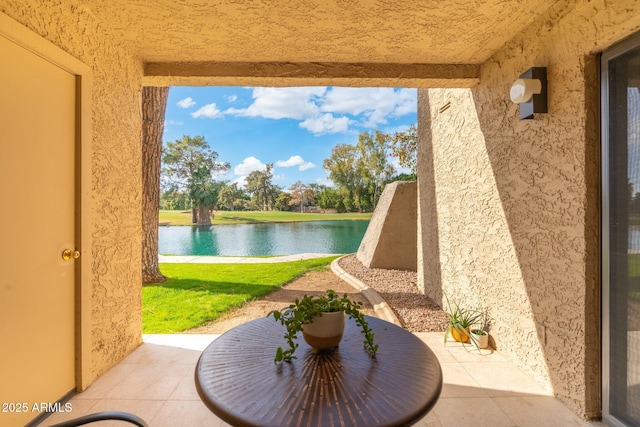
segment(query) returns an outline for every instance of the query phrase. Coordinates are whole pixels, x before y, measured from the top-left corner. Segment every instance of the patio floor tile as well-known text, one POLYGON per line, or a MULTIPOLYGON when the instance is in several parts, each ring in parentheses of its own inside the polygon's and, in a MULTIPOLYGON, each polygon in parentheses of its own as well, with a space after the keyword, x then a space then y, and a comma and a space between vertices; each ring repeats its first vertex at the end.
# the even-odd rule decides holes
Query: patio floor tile
POLYGON ((200 398, 198 394, 195 386, 195 382, 193 372, 190 372, 177 386, 173 393, 170 395, 168 400, 191 400, 200 401, 200 398))
POLYGON ((462 399, 458 398, 441 398, 433 409, 433 411, 442 424, 448 426, 468 426, 487 425, 493 427, 511 427, 516 425, 499 406, 490 397, 478 398, 467 398, 462 399))
MULTIPOLYGON (((441 364, 444 381, 441 397, 432 411, 415 425, 421 427, 472 426, 483 425, 513 427, 597 426, 602 424, 584 422, 558 400, 551 396, 538 384, 497 352, 469 351, 459 344, 443 343, 442 333, 417 333, 419 337, 434 351, 441 364)), ((103 410, 120 410, 136 414, 155 427, 172 426, 203 426, 224 427, 229 426, 215 416, 200 400, 195 388, 194 377, 195 364, 202 350, 217 336, 186 335, 145 335, 145 342, 122 362, 98 379, 90 388, 71 399, 73 412, 55 414, 40 425, 45 426, 67 419, 103 410)), ((100 423, 105 426, 118 426, 123 424, 111 423, 100 423)))
POLYGON ((415 424, 416 427, 444 427, 440 422, 437 417, 433 411, 432 411, 415 424))
POLYGON ((183 401, 179 400, 171 401, 167 401, 158 413, 153 418, 149 419, 150 426, 157 427, 174 427, 178 426, 201 427, 226 427, 230 425, 216 417, 199 399, 197 401, 189 400, 183 401))
POLYGON ((91 399, 99 399, 103 398, 125 378, 126 378, 136 369, 135 365, 119 363, 99 378, 86 390, 82 393, 78 394, 73 398, 74 400, 91 399))
POLYGON ((176 365, 166 364, 162 364, 140 365, 117 385, 106 395, 106 398, 115 399, 156 399, 167 400, 186 376, 193 377, 194 364, 190 365, 182 364, 176 365))
POLYGON ((458 363, 441 363, 444 382, 441 394, 441 398, 458 397, 456 398, 471 397, 489 397, 485 391, 481 388, 475 379, 458 363))
MULTIPOLYGON (((57 413, 48 418, 45 422, 41 424, 42 427, 85 415, 91 413, 105 411, 122 411, 129 412, 138 416, 147 421, 151 419, 158 413, 165 403, 163 400, 142 400, 138 399, 134 400, 126 399, 103 399, 98 401, 86 400, 73 401, 73 411, 68 413, 57 413)), ((101 427, 113 426, 116 427, 122 427, 124 423, 113 421, 104 421, 97 424, 101 427)))
POLYGON ((93 409, 98 402, 100 402, 100 399, 75 399, 75 397, 71 400, 72 406, 72 410, 69 412, 62 412, 54 414, 47 418, 38 426, 44 427, 70 419, 78 417, 94 412, 93 409))
POLYGON ((496 403, 515 423, 519 427, 537 427, 541 426, 550 427, 562 427, 583 426, 584 422, 574 414, 570 412, 566 406, 556 399, 550 396, 530 396, 528 397, 520 396, 518 397, 502 397, 493 399, 496 403))
POLYGON ((485 362, 463 362, 461 365, 486 393, 492 397, 519 396, 523 395, 534 396, 546 396, 551 394, 538 383, 518 368, 509 362, 497 362, 489 364, 485 362))

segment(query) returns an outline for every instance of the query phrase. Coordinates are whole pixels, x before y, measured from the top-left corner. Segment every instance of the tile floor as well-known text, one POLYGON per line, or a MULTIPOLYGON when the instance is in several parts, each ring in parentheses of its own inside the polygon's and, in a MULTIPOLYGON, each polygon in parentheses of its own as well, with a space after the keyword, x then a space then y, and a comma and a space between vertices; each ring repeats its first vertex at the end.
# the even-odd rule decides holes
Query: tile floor
MULTIPOLYGON (((134 413, 144 419, 153 427, 206 426, 210 427, 229 426, 209 411, 199 398, 194 385, 194 367, 201 352, 217 335, 145 335, 143 344, 124 360, 96 381, 90 388, 70 399, 73 410, 69 413, 54 414, 40 425, 44 426, 89 413, 106 410, 119 410, 134 413)), ((440 399, 432 411, 416 425, 422 427, 476 426, 507 427, 543 427, 594 426, 603 424, 584 422, 534 381, 496 352, 481 354, 477 351, 468 351, 459 344, 449 342, 445 347, 440 333, 416 333, 437 355, 443 369, 444 385, 440 399)), ((116 422, 102 422, 100 426, 118 426, 131 425, 116 422)))

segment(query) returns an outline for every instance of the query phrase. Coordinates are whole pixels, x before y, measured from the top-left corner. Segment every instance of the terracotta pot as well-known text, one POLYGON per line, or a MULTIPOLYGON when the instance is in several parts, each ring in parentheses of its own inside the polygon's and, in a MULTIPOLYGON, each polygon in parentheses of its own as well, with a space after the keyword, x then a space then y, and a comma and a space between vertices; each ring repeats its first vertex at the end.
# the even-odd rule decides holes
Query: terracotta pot
POLYGON ((450 334, 453 339, 458 342, 467 343, 469 342, 469 327, 464 330, 459 332, 456 328, 451 327, 450 330, 450 334))
POLYGON ((312 323, 302 325, 304 339, 312 348, 314 352, 321 350, 329 349, 337 347, 342 338, 346 320, 345 313, 341 311, 336 312, 322 313, 322 315, 315 318, 312 323))

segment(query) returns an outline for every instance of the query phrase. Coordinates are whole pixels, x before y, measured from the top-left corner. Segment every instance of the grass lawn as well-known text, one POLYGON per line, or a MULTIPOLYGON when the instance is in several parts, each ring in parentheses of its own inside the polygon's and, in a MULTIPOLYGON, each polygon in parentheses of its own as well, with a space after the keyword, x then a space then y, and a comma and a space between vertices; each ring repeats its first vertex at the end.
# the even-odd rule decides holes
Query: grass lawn
POLYGON ((640 254, 628 254, 629 286, 629 297, 637 301, 640 301, 640 254))
POLYGON ((636 278, 640 278, 640 254, 631 254, 629 255, 628 256, 628 261, 629 277, 636 278))
MULTIPOLYGON (((319 221, 336 220, 370 220, 373 213, 339 213, 333 214, 311 213, 283 212, 279 211, 216 211, 212 223, 215 225, 236 224, 257 223, 280 222, 319 221)), ((160 210, 159 217, 159 221, 160 225, 191 225, 191 215, 190 211, 169 210, 160 210)))
POLYGON ((263 296, 276 290, 283 285, 311 270, 323 269, 338 256, 280 263, 238 264, 160 264, 160 271, 170 279, 164 283, 147 285, 142 288, 143 322, 143 333, 176 333, 199 326, 218 317, 224 313, 249 301, 263 296))

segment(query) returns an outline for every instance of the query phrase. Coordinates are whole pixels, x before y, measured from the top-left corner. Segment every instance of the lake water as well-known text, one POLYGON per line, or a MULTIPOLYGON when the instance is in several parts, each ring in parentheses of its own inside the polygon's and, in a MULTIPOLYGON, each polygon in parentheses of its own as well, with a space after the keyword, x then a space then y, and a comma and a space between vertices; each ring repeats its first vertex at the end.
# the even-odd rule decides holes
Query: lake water
POLYGON ((217 225, 204 229, 193 226, 159 226, 159 253, 165 255, 203 255, 236 256, 287 255, 302 253, 328 253, 343 254, 356 252, 368 225, 369 221, 315 221, 307 222, 227 225, 217 225))

